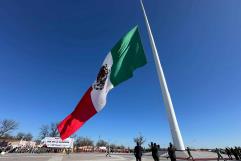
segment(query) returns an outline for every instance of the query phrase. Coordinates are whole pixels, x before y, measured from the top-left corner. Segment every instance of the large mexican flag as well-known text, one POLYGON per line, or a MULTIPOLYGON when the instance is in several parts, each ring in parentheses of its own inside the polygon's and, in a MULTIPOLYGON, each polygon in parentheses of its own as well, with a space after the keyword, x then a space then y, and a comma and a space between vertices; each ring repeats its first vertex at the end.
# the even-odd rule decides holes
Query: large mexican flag
POLYGON ((132 77, 135 69, 141 67, 147 63, 137 26, 136 26, 119 40, 115 46, 111 50, 106 57, 101 67, 96 79, 90 88, 86 92, 72 113, 65 118, 58 126, 58 130, 60 135, 63 140, 67 138, 80 128, 84 123, 94 115, 102 110, 106 103, 106 99, 108 92, 119 84, 128 79, 132 77))

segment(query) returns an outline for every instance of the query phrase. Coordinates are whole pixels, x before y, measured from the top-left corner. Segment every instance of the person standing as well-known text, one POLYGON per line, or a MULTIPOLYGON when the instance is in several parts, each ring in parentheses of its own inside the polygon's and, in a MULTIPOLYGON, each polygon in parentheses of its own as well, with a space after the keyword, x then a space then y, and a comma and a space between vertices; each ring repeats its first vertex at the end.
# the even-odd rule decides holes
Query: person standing
POLYGON ((241 159, 239 156, 239 151, 237 147, 235 146, 234 150, 234 154, 236 159, 237 160, 241 159))
POLYGON ((109 145, 106 151, 106 158, 107 156, 111 157, 110 152, 110 145, 109 145))
POLYGON ((241 147, 238 147, 239 158, 241 159, 241 147))
POLYGON ((190 159, 190 158, 194 161, 194 159, 192 155, 191 154, 189 147, 186 148, 188 154, 188 158, 186 159, 190 159))
POLYGON ((136 161, 141 161, 142 153, 142 148, 138 142, 137 143, 137 144, 134 149, 134 154, 136 158, 136 161))
POLYGON ((218 160, 223 159, 225 161, 226 161, 221 154, 219 149, 217 148, 216 147, 216 152, 218 156, 217 160, 220 161, 218 160))
POLYGON ((151 145, 150 145, 153 159, 155 160, 153 161, 156 161, 155 157, 154 146, 153 142, 151 142, 151 145))
POLYGON ((160 154, 159 156, 160 145, 158 143, 156 150, 156 157, 157 161, 159 161, 159 158, 160 154))
POLYGON ((154 145, 152 141, 151 143, 151 148, 152 156, 154 160, 155 161, 159 161, 159 156, 158 147, 155 142, 154 145))
POLYGON ((175 148, 172 144, 173 143, 169 143, 168 152, 169 157, 171 160, 172 161, 176 161, 175 148))
POLYGON ((231 161, 233 159, 231 154, 231 150, 227 147, 225 150, 225 151, 231 161))
POLYGON ((230 150, 231 152, 234 156, 236 160, 239 160, 238 154, 237 154, 235 149, 231 148, 230 150))

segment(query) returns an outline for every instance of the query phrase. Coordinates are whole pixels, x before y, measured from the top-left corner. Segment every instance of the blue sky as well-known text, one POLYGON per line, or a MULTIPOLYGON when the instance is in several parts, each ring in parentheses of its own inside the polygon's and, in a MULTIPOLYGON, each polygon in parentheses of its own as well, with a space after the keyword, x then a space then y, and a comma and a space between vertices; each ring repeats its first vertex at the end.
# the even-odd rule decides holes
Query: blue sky
MULTIPOLYGON (((88 136, 95 140, 101 138, 114 143, 133 146, 133 137, 141 133, 146 137, 147 142, 156 141, 163 147, 168 145, 171 140, 169 127, 158 80, 141 9, 139 0, 112 0, 100 1, 96 0, 82 1, 33 1, 29 0, 17 1, 0 1, 0 119, 7 118, 17 120, 20 125, 18 131, 30 132, 37 138, 41 125, 61 120, 71 112, 83 94, 95 79, 101 64, 108 52, 120 38, 134 26, 138 25, 148 61, 147 65, 137 70, 133 78, 123 83, 109 93, 107 106, 90 120, 76 134, 80 136, 88 136)), ((143 1, 144 3, 159 53, 185 145, 193 147, 218 147, 240 145, 241 126, 240 122, 241 110, 241 17, 241 1, 215 0, 211 1, 185 0, 181 1, 177 0, 168 1, 160 0, 143 1)))

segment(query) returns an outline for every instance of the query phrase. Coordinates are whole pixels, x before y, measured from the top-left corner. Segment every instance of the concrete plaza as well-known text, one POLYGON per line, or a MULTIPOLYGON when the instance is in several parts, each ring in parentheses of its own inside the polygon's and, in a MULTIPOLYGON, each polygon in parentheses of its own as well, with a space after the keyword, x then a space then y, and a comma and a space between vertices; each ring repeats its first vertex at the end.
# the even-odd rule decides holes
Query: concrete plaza
MULTIPOLYGON (((4 155, 0 155, 0 161, 135 161, 133 154, 112 154, 111 157, 107 157, 106 158, 105 153, 74 153, 67 155, 68 154, 52 153, 33 154, 27 153, 20 153, 22 154, 16 153, 8 153, 4 155)), ((153 160, 150 154, 144 154, 142 158, 142 161, 153 161, 153 160)), ((169 161, 164 157, 160 157, 160 160, 167 161, 169 161)), ((209 157, 214 158, 211 160, 214 160, 216 156, 214 152, 212 156, 209 157)))
MULTIPOLYGON (((66 154, 51 153, 37 154, 21 153, 23 154, 9 154, 1 155, 0 157, 0 161, 126 161, 135 161, 135 159, 133 155, 117 155, 115 154, 110 157, 106 157, 105 154, 106 153, 73 153, 68 155, 66 154)), ((143 161, 150 161, 153 159, 149 156, 144 156, 143 159, 143 161)))

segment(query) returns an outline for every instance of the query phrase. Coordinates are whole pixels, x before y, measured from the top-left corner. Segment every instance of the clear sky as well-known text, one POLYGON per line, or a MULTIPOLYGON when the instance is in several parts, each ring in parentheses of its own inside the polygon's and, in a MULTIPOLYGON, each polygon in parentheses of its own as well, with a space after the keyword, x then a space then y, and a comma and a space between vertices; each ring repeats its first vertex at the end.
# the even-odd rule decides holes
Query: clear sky
MULTIPOLYGON (((167 146, 171 138, 167 117, 162 97, 140 4, 138 0, 112 0, 64 1, 48 0, 34 1, 30 0, 12 1, 5 0, 0 2, 0 119, 7 118, 17 120, 20 125, 17 132, 30 132, 37 138, 41 125, 62 120, 71 112, 83 94, 95 79, 101 64, 108 52, 123 35, 138 24, 147 58, 148 64, 136 71, 133 78, 121 84, 109 93, 106 107, 85 124, 76 134, 80 136, 88 136, 95 140, 102 138, 114 143, 133 146, 133 137, 141 133, 146 137, 147 142, 156 141, 162 146, 167 146)), ((241 145, 241 123, 240 119, 241 113, 241 1, 235 0, 231 1, 223 0, 204 1, 198 0, 144 0, 144 2, 161 60, 185 145, 193 147, 208 147, 241 145)))

